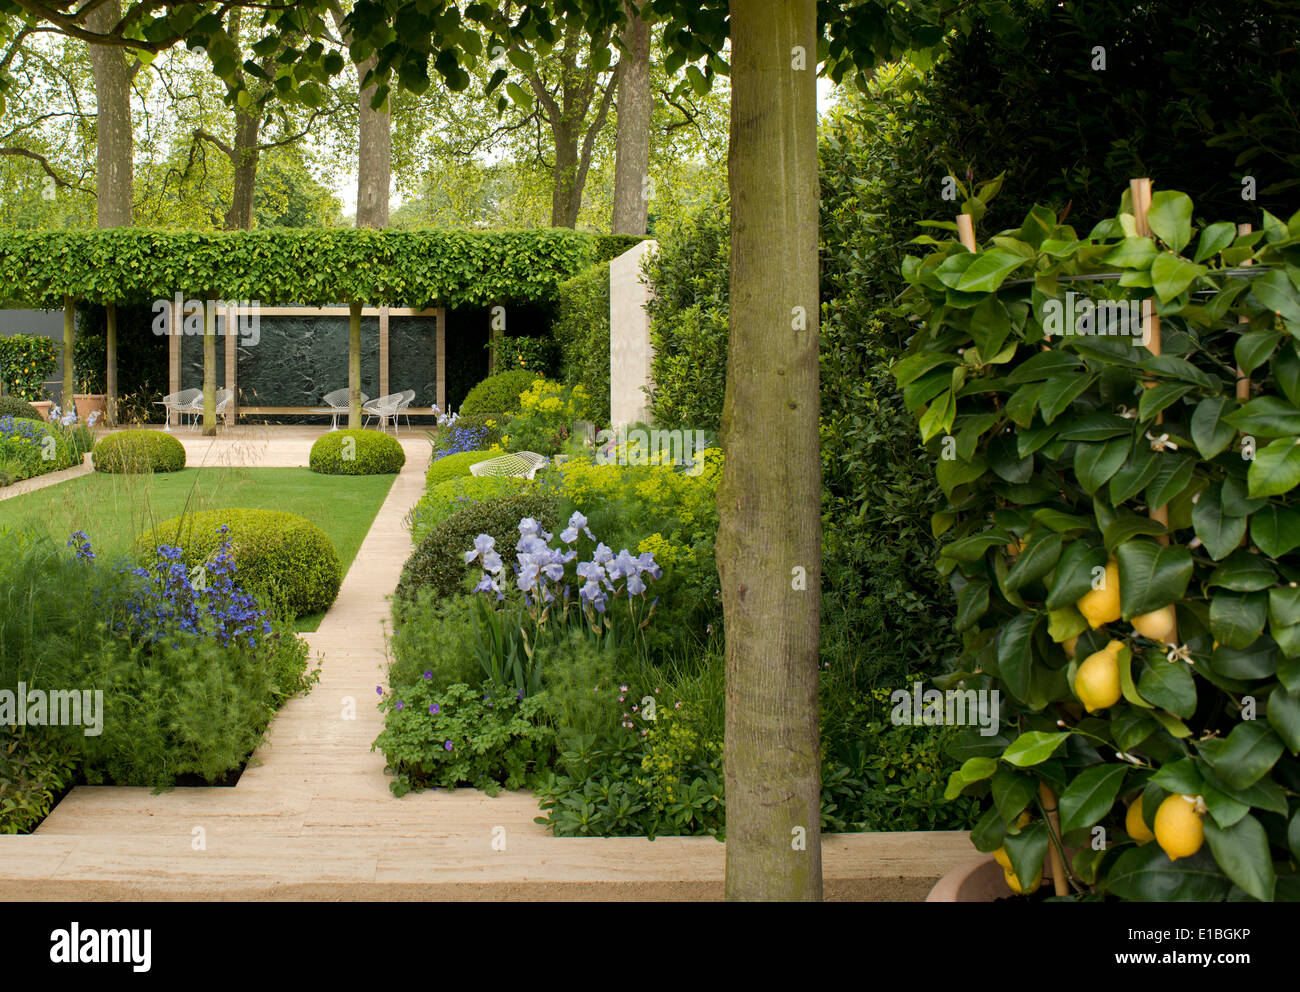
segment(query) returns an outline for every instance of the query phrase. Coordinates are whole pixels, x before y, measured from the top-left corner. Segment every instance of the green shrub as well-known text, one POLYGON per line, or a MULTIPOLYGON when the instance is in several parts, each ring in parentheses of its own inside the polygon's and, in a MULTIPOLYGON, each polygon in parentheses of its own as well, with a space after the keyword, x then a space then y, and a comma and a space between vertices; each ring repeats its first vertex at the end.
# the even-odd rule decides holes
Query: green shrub
POLYGON ((537 519, 547 531, 553 530, 557 521, 554 497, 545 494, 536 486, 519 492, 487 500, 462 509, 434 526, 422 540, 404 566, 400 581, 394 595, 394 615, 403 617, 406 603, 414 600, 421 590, 427 588, 434 599, 452 596, 469 589, 472 570, 465 566, 464 553, 473 547, 475 539, 482 532, 494 537, 499 548, 513 548, 519 538, 518 525, 520 520, 527 517, 537 519))
POLYGON ((321 529, 304 518, 288 512, 257 509, 221 509, 196 512, 169 520, 138 538, 137 548, 144 561, 156 561, 158 545, 180 546, 185 567, 192 569, 208 560, 218 550, 223 539, 228 536, 237 570, 236 582, 297 616, 323 611, 333 603, 341 583, 341 565, 333 545, 321 529))
POLYGON ((452 478, 438 484, 427 492, 410 512, 407 519, 411 530, 413 542, 418 544, 433 527, 466 506, 504 495, 530 485, 529 480, 509 477, 466 475, 452 478))
POLYGON ((433 459, 426 473, 426 489, 431 489, 440 483, 458 477, 470 475, 470 469, 476 463, 495 457, 493 453, 486 450, 471 450, 448 455, 433 459))
POLYGON ((729 206, 725 198, 705 204, 695 214, 674 220, 661 238, 659 249, 647 263, 646 274, 653 293, 645 309, 651 318, 653 392, 650 401, 655 423, 668 428, 700 429, 716 432, 720 424, 725 388, 729 309, 729 206))
POLYGON ((309 465, 312 471, 323 474, 353 475, 395 474, 405 465, 405 452, 397 439, 381 431, 360 429, 344 429, 325 433, 317 439, 310 452, 309 465))
POLYGON ((0 471, 6 484, 66 468, 76 464, 80 457, 73 444, 72 436, 66 428, 40 420, 31 420, 23 418, 3 417, 0 421, 0 471))
POLYGON ((478 684, 485 676, 473 652, 475 602, 473 597, 435 598, 426 587, 404 609, 400 622, 395 615, 391 644, 394 659, 389 669, 389 683, 395 691, 422 681, 428 672, 434 689, 442 689, 457 683, 478 684))
POLYGON ((592 400, 594 422, 604 425, 610 420, 610 310, 609 267, 606 262, 587 269, 560 285, 557 291, 556 316, 551 329, 560 352, 560 377, 567 385, 583 385, 592 400))
POLYGON ((185 467, 186 456, 184 446, 169 433, 153 430, 125 430, 103 437, 95 447, 92 458, 95 471, 114 473, 138 473, 179 471, 185 467))
POLYGON ((27 401, 12 395, 0 396, 0 417, 12 417, 39 421, 43 420, 38 410, 27 401))
MULTIPOLYGON (((0 382, 4 383, 8 394, 21 400, 36 401, 44 399, 44 383, 52 377, 57 365, 57 354, 54 340, 38 335, 15 334, 0 337, 0 382)), ((13 415, 29 416, 25 413, 13 415)))
POLYGON ((75 752, 64 738, 46 732, 44 728, 16 728, 0 723, 0 834, 29 834, 48 814, 56 798, 72 784, 78 763, 75 752))
POLYGON ((558 454, 572 435, 574 421, 590 419, 592 408, 584 385, 568 386, 538 378, 520 397, 520 410, 505 427, 501 443, 510 451, 530 451, 549 456, 558 454))
POLYGON ((520 410, 519 395, 528 390, 538 375, 526 370, 512 370, 493 375, 481 381, 472 388, 457 413, 462 417, 487 414, 492 415, 511 413, 520 410))
POLYGON ((544 699, 540 696, 521 697, 512 691, 488 685, 480 688, 458 683, 442 689, 433 688, 432 680, 421 679, 416 684, 386 693, 380 705, 385 714, 385 727, 371 748, 382 750, 395 779, 389 785, 397 797, 434 786, 451 790, 461 786, 477 787, 494 796, 503 788, 514 791, 528 785, 553 754, 553 732, 543 718, 544 699))

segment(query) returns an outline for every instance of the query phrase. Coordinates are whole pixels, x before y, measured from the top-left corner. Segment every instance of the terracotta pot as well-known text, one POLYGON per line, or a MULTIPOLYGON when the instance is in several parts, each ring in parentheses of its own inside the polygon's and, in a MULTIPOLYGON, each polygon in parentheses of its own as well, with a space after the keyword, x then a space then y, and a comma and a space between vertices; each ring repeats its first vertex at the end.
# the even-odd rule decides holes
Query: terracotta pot
MULTIPOLYGON (((939 880, 927 896, 926 902, 990 902, 1013 894, 1005 880, 1002 867, 989 854, 984 856, 950 872, 939 880)), ((1048 858, 1043 867, 1043 884, 1049 884, 1052 877, 1051 864, 1048 858)))
POLYGON ((49 412, 53 405, 53 401, 46 400, 32 402, 31 404, 38 412, 43 419, 48 420, 49 416, 49 412))
POLYGON ((107 399, 106 394, 74 394, 75 409, 78 422, 82 424, 86 424, 92 412, 99 414, 95 419, 96 425, 101 424, 105 421, 107 408, 107 399))

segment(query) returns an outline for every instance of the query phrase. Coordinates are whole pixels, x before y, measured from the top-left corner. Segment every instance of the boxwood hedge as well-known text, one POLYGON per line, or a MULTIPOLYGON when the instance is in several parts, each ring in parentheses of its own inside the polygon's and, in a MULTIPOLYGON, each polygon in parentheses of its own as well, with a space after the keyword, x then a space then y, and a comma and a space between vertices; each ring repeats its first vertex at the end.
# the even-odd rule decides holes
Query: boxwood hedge
POLYGON ((309 464, 312 471, 324 474, 351 475, 392 474, 399 472, 405 463, 405 453, 400 444, 394 437, 380 431, 359 429, 345 429, 324 434, 314 443, 310 453, 309 464))
POLYGON ((237 571, 236 580, 241 586, 262 596, 265 602, 282 607, 294 617, 326 610, 336 598, 342 577, 342 568, 337 554, 327 535, 316 525, 296 514, 262 509, 232 508, 197 512, 174 518, 143 534, 137 541, 137 549, 143 559, 150 562, 158 560, 157 548, 162 545, 181 547, 183 564, 190 570, 208 560, 228 537, 237 571))
POLYGON ((128 430, 109 435, 97 443, 92 456, 95 471, 114 473, 138 473, 179 471, 185 467, 186 455, 183 445, 169 433, 152 430, 128 430))

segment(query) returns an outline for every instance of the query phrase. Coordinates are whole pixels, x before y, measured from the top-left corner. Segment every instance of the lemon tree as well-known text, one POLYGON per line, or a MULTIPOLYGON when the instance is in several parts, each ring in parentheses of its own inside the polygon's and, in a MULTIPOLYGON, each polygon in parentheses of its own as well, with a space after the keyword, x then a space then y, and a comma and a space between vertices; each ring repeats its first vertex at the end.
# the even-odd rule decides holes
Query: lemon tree
MULTIPOLYGON (((917 329, 895 376, 914 414, 948 503, 931 524, 945 542, 938 565, 955 589, 963 647, 948 685, 1000 691, 1002 726, 994 737, 968 727, 952 747, 962 764, 947 792, 987 797, 988 809, 971 834, 978 849, 997 853, 1013 891, 1035 889, 1053 848, 1061 855, 1072 897, 1154 900, 1300 899, 1300 330, 1300 212, 1286 222, 1264 211, 1247 234, 1230 222, 1203 223, 1187 195, 1161 190, 1151 199, 1149 236, 1141 236, 1127 192, 1116 215, 1081 233, 1042 206, 971 253, 954 238, 923 236, 902 270, 908 284, 897 311, 917 329), (1160 320, 1160 343, 1144 342, 1146 302, 1160 320), (1249 393, 1238 398, 1238 376, 1250 378, 1249 393), (1055 799, 1060 832, 1046 813, 1055 799)), ((968 199, 965 211, 980 217, 996 183, 968 199)), ((955 223, 929 223, 941 235, 955 223)))

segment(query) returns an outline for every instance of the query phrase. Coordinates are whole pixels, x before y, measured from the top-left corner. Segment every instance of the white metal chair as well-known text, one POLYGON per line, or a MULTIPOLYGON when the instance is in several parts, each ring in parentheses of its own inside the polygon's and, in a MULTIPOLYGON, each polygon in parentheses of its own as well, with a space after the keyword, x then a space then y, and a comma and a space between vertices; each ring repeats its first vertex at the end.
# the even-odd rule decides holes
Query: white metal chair
MULTIPOLYGON (((222 388, 216 391, 214 395, 214 412, 216 417, 223 417, 232 400, 233 395, 231 390, 222 388)), ((193 415, 193 426, 197 430, 204 413, 204 397, 203 390, 194 390, 198 394, 184 410, 193 415)))
POLYGON ((486 460, 476 463, 469 468, 473 476, 506 476, 533 479, 538 469, 547 464, 548 460, 545 456, 529 451, 521 451, 486 460))
MULTIPOLYGON (((350 387, 344 387, 325 394, 322 398, 324 404, 330 407, 332 411, 332 422, 331 431, 338 430, 337 421, 340 414, 350 414, 350 387)), ((369 398, 363 391, 360 396, 363 409, 369 398)))
POLYGON ((402 398, 398 408, 398 415, 406 417, 408 429, 410 428, 409 414, 408 411, 410 406, 414 400, 416 395, 416 391, 412 389, 405 390, 400 394, 402 398))
POLYGON ((196 397, 201 400, 203 390, 191 388, 164 395, 161 403, 164 407, 166 421, 165 430, 170 430, 170 417, 174 412, 178 417, 179 423, 183 426, 185 414, 193 414, 193 403, 196 397))
POLYGON ((395 437, 397 430, 397 419, 403 395, 399 393, 393 393, 376 398, 363 405, 363 410, 367 415, 367 423, 371 417, 377 419, 381 430, 386 430, 389 419, 393 421, 395 437))

